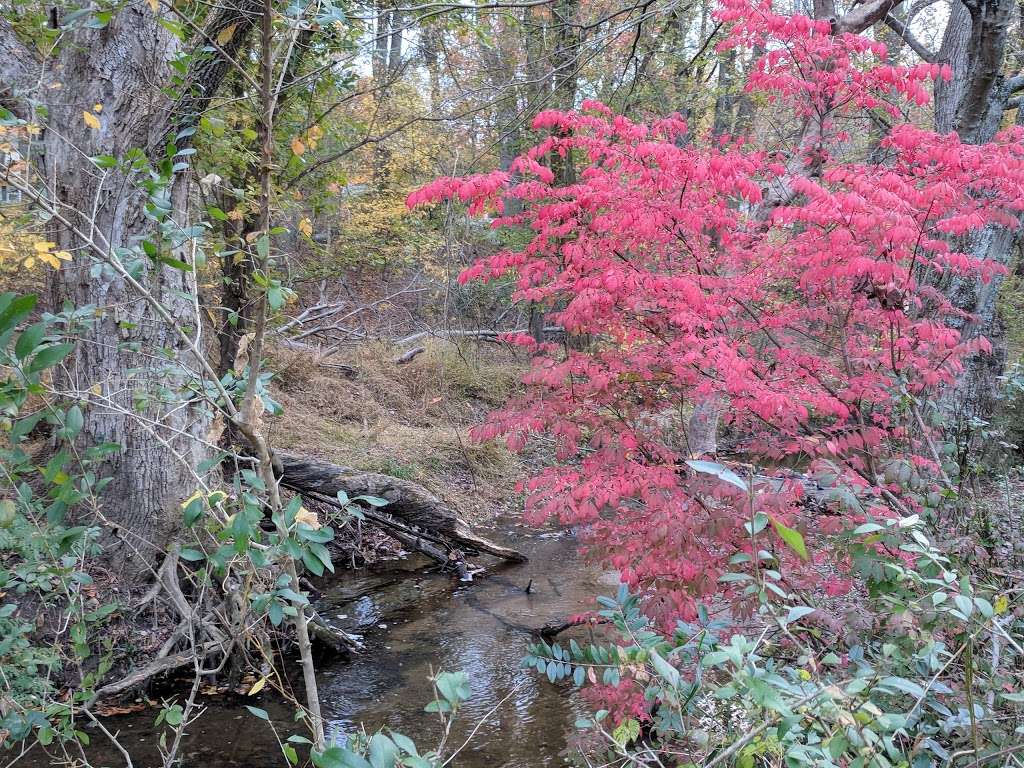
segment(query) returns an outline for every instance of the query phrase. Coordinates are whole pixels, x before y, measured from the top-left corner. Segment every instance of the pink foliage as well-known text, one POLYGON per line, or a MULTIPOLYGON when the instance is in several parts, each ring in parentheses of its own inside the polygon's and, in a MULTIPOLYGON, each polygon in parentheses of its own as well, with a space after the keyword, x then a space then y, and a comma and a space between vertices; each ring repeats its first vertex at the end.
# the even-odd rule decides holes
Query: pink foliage
MULTIPOLYGON (((906 117, 908 106, 927 102, 929 81, 949 74, 934 64, 902 69, 887 63, 884 45, 859 35, 830 35, 827 23, 772 13, 769 3, 724 0, 718 15, 732 30, 724 46, 766 46, 747 86, 816 128, 787 150, 693 135, 678 115, 646 125, 634 123, 599 103, 585 102, 579 112, 542 112, 533 125, 551 133, 504 172, 437 181, 409 197, 410 205, 455 198, 479 213, 511 197, 523 201, 523 214, 495 219, 494 226, 520 226, 533 234, 526 247, 489 255, 464 272, 462 281, 515 276, 518 299, 540 303, 571 337, 590 338, 590 344, 514 342, 532 347, 534 355, 525 393, 475 431, 481 441, 503 436, 515 450, 539 433, 555 440, 558 462, 525 482, 527 518, 583 526, 593 549, 634 587, 655 595, 666 620, 694 617, 697 604, 719 594, 731 598, 730 584, 718 581, 733 555, 749 550, 749 503, 741 491, 711 476, 693 474, 684 463, 690 457, 680 425, 687 404, 713 396, 727 401, 725 421, 743 439, 742 451, 771 463, 796 455, 830 470, 867 500, 870 514, 885 515, 876 463, 880 456, 908 456, 926 473, 936 468, 905 408, 906 397, 925 398, 956 377, 966 356, 986 342, 964 343, 946 321, 955 311, 922 275, 992 276, 997 269, 955 246, 990 223, 1006 222, 1024 207, 1024 145, 1016 128, 979 148, 914 126, 906 117), (843 121, 883 107, 895 123, 868 160, 857 159, 867 151, 840 129, 843 121), (571 151, 581 167, 577 183, 559 187, 548 161, 571 151)), ((789 527, 807 528, 800 484, 789 482, 758 491, 755 506, 789 527)), ((776 541, 790 583, 808 583, 824 570, 825 552, 815 553, 809 568, 776 541)), ((839 575, 823 585, 833 594, 849 584, 839 575)), ((831 533, 864 518, 852 516, 830 526, 831 533)))

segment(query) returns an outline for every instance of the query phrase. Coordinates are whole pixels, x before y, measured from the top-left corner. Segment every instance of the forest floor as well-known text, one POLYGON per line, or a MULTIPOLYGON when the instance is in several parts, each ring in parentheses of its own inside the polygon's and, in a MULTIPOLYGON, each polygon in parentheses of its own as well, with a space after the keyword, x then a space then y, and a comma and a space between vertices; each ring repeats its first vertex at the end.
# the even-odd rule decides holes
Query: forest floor
POLYGON ((365 471, 381 473, 421 484, 461 513, 471 525, 486 527, 496 519, 514 513, 522 503, 514 487, 523 474, 523 458, 510 453, 500 442, 479 443, 470 437, 470 430, 515 392, 526 361, 511 348, 498 344, 455 344, 440 339, 423 343, 427 350, 403 365, 392 361, 400 351, 384 343, 361 344, 331 358, 328 366, 318 365, 310 353, 279 347, 272 352, 270 367, 275 373, 271 392, 284 408, 282 416, 267 418, 268 437, 275 448, 365 471))

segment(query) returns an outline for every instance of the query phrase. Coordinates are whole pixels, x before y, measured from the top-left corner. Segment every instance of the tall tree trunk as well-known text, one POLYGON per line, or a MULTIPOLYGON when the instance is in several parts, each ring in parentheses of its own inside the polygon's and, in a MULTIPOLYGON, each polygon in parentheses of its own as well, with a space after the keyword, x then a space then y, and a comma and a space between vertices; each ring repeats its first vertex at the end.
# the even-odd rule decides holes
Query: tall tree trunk
MULTIPOLYGON (((1003 73, 1009 28, 1015 0, 954 0, 938 59, 953 69, 952 79, 936 85, 935 127, 938 132, 957 131, 963 141, 974 144, 990 142, 1000 127, 1011 93, 1024 85, 1019 78, 1006 78, 1003 73)), ((988 284, 980 280, 946 279, 940 285, 955 308, 972 316, 968 322, 954 316, 948 322, 960 331, 964 341, 983 336, 993 345, 991 352, 976 354, 966 361, 964 372, 942 398, 948 429, 963 442, 974 442, 977 432, 973 426, 978 420, 987 421, 992 417, 998 397, 999 378, 1005 366, 1007 352, 1004 326, 998 314, 997 297, 1003 276, 996 275, 988 284)), ((1019 229, 991 226, 973 236, 962 246, 974 256, 1008 266, 1019 229)))
MULTIPOLYGON (((137 178, 118 167, 101 170, 89 158, 106 155, 119 159, 140 148, 159 163, 176 118, 194 122, 227 71, 226 61, 207 55, 195 57, 188 90, 175 102, 164 90, 177 74, 170 64, 183 52, 180 39, 161 24, 147 3, 125 6, 100 30, 81 25, 65 33, 55 59, 44 68, 6 22, 0 21, 0 81, 10 85, 0 97, 5 105, 29 119, 42 117, 47 205, 59 213, 51 221, 58 246, 74 258, 52 277, 51 288, 56 307, 67 301, 77 308, 92 307, 93 313, 77 336, 75 350, 57 375, 55 384, 85 402, 83 427, 75 443, 81 449, 106 443, 118 446, 96 473, 110 480, 101 494, 99 512, 108 524, 109 546, 104 549, 110 565, 129 581, 149 572, 180 530, 180 502, 195 488, 195 469, 207 453, 205 442, 212 412, 195 393, 203 379, 178 328, 201 343, 194 274, 166 265, 161 256, 190 261, 188 242, 172 250, 159 231, 187 224, 187 172, 178 172, 155 204, 137 178), (163 316, 113 269, 97 260, 97 252, 111 254, 132 268, 151 297, 168 311, 163 316), (161 226, 155 223, 152 212, 159 208, 171 210, 161 226), (61 89, 40 87, 40 72, 46 81, 60 77, 61 89), (48 109, 43 115, 25 95, 29 93, 48 109), (156 246, 156 254, 143 253, 143 240, 156 246)), ((217 32, 233 24, 233 39, 221 45, 231 56, 250 25, 243 8, 224 7, 212 14, 208 28, 217 32)))
MULTIPOLYGON (((153 220, 146 215, 147 195, 119 171, 101 175, 87 158, 103 154, 119 158, 132 148, 162 148, 171 105, 156 84, 170 82, 174 73, 169 63, 179 54, 179 39, 157 23, 148 7, 141 3, 116 13, 105 30, 79 29, 64 50, 63 74, 75 98, 52 103, 48 121, 62 130, 45 132, 45 158, 52 175, 52 195, 76 229, 58 227, 57 245, 75 255, 73 261, 53 276, 55 307, 68 300, 74 307, 96 306, 96 318, 80 333, 75 351, 62 371, 58 385, 71 391, 93 392, 78 443, 82 448, 108 443, 120 446, 98 473, 111 479, 102 496, 101 512, 115 527, 110 553, 114 566, 132 576, 151 568, 179 528, 180 502, 195 486, 193 472, 205 455, 202 441, 209 427, 210 413, 201 402, 186 394, 186 385, 200 381, 199 373, 183 368, 191 362, 185 344, 148 304, 108 267, 98 264, 82 235, 103 239, 111 250, 133 249, 143 266, 141 281, 157 300, 196 335, 202 324, 190 297, 195 295, 194 275, 143 257, 138 243, 146 239, 156 243, 153 220), (99 130, 88 127, 81 111, 93 111, 93 105, 102 105, 99 130)), ((168 192, 178 224, 185 224, 187 192, 186 174, 177 174, 168 192)))

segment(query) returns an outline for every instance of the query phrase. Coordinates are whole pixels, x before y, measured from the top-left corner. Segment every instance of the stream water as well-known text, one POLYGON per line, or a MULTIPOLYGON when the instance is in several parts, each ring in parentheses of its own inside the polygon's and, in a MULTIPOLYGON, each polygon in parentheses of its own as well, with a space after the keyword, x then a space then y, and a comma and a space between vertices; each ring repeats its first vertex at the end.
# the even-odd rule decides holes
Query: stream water
MULTIPOLYGON (((449 751, 461 745, 476 725, 483 723, 453 764, 462 768, 537 768, 560 765, 581 704, 564 686, 553 686, 533 671, 519 668, 530 629, 590 609, 595 595, 613 591, 615 578, 582 563, 572 536, 506 526, 496 534, 526 553, 531 561, 520 565, 497 566, 471 582, 460 583, 422 559, 413 558, 365 570, 342 572, 318 604, 323 615, 338 626, 363 635, 368 650, 352 659, 322 663, 319 668, 320 695, 330 737, 340 742, 363 725, 369 731, 385 726, 409 736, 425 749, 435 746, 441 733, 437 717, 422 710, 433 697, 430 670, 466 671, 473 693, 449 739, 449 751)), ((282 766, 284 761, 270 727, 237 704, 210 697, 202 717, 190 727, 182 750, 184 765, 208 768, 282 766)), ((107 720, 140 768, 158 765, 156 709, 107 720)), ((266 709, 281 736, 306 732, 303 725, 292 720, 293 711, 269 695, 260 694, 245 702, 266 709)), ((88 754, 95 765, 124 766, 125 760, 97 730, 90 730, 92 745, 88 754)), ((27 756, 23 765, 46 765, 39 754, 27 756)))

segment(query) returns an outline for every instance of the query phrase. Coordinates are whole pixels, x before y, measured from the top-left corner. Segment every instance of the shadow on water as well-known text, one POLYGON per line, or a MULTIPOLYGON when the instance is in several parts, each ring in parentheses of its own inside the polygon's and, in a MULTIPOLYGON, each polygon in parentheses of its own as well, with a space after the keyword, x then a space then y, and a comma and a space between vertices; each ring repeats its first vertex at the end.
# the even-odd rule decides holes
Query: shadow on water
MULTIPOLYGON (((436 746, 441 730, 436 716, 422 710, 433 697, 429 674, 439 670, 468 672, 473 693, 450 736, 448 752, 462 744, 471 730, 483 721, 474 738, 452 764, 464 768, 537 768, 560 765, 580 704, 566 688, 553 686, 533 671, 519 668, 530 629, 590 609, 595 595, 612 590, 616 579, 582 563, 573 537, 565 534, 540 534, 517 527, 503 533, 531 558, 528 563, 491 570, 471 583, 460 583, 421 560, 412 559, 371 569, 340 574, 317 607, 335 625, 364 635, 367 651, 349 660, 322 663, 319 668, 321 698, 330 738, 341 741, 364 725, 368 732, 384 726, 412 737, 424 750, 436 746)), ((279 766, 284 762, 270 729, 241 706, 210 699, 203 717, 191 727, 184 748, 185 765, 213 768, 279 766)), ((160 765, 156 750, 155 709, 140 714, 110 719, 108 727, 118 729, 137 766, 160 765)), ((293 721, 291 709, 267 696, 257 696, 251 703, 267 710, 282 735, 305 732, 304 726, 293 721)), ((124 765, 124 760, 114 750, 106 750, 101 733, 91 732, 94 743, 89 755, 97 765, 124 765)))

